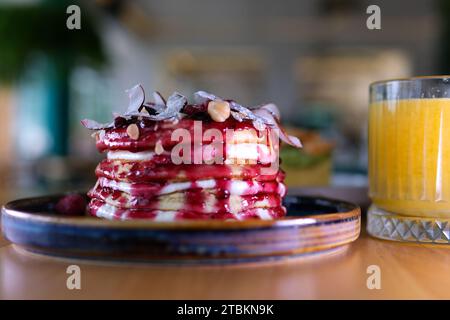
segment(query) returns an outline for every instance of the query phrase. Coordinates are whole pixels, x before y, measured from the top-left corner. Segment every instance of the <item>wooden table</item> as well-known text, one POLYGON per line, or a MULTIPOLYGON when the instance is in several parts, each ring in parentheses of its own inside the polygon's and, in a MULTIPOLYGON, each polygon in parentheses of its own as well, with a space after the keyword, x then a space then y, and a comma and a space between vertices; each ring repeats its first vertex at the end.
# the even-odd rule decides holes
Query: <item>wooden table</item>
POLYGON ((364 233, 359 240, 346 248, 332 253, 270 264, 214 267, 188 267, 112 264, 64 260, 35 255, 18 250, 4 239, 0 239, 0 299, 179 299, 376 299, 450 298, 450 247, 427 245, 409 245, 372 239, 364 233), (72 264, 78 264, 81 269, 81 290, 67 290, 66 285, 67 276, 66 268, 72 264), (378 265, 381 270, 381 290, 369 290, 366 285, 368 275, 366 271, 369 265, 378 265))

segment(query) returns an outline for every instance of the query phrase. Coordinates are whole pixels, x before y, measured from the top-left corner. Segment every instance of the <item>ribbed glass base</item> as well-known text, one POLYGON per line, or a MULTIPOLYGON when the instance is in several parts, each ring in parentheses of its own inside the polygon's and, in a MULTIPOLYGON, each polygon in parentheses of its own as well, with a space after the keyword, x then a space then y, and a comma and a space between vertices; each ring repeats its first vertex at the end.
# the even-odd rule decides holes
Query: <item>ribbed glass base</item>
POLYGON ((429 218, 406 216, 399 215, 385 211, 373 205, 368 209, 367 226, 367 230, 369 234, 375 237, 390 240, 420 243, 429 243, 450 244, 450 219, 429 217, 429 218))

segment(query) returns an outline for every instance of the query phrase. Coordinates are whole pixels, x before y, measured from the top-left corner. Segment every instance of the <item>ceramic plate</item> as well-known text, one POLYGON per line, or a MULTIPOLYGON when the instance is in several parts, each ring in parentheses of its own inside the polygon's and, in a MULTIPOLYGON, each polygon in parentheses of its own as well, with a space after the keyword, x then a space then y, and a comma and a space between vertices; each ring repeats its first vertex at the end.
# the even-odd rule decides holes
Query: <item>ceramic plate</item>
POLYGON ((111 221, 87 216, 69 217, 56 214, 53 208, 62 195, 32 198, 13 201, 2 207, 2 230, 6 238, 13 243, 29 251, 61 257, 140 262, 175 263, 219 263, 252 262, 286 258, 325 251, 345 245, 358 238, 360 231, 360 210, 358 206, 350 203, 320 197, 302 196, 287 196, 284 203, 288 211, 286 218, 269 221, 258 220, 236 221, 220 221, 216 220, 200 221, 157 222, 141 220, 127 221, 111 221))

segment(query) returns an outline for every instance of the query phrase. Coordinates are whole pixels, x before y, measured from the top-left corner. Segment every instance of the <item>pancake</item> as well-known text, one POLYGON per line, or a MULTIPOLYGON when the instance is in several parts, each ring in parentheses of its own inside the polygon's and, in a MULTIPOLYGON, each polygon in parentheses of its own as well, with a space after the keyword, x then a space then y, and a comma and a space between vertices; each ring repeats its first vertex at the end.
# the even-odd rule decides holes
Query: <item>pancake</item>
POLYGON ((269 208, 281 206, 281 195, 273 193, 261 193, 250 195, 234 195, 222 194, 218 196, 216 189, 192 189, 151 197, 152 198, 134 195, 109 188, 103 188, 98 186, 89 192, 90 197, 104 201, 104 202, 117 207, 127 209, 146 209, 165 210, 170 211, 182 209, 191 210, 204 213, 213 213, 216 211, 228 211, 232 213, 239 213, 239 211, 254 208, 269 208))
POLYGON ((112 150, 121 150, 135 152, 153 150, 159 141, 164 149, 170 150, 181 141, 177 139, 173 139, 174 130, 186 130, 186 134, 193 137, 199 134, 202 144, 207 144, 211 142, 211 138, 208 138, 206 132, 213 129, 218 130, 224 138, 224 142, 227 140, 231 143, 254 143, 267 144, 270 139, 270 128, 263 131, 257 130, 250 121, 244 121, 240 122, 230 118, 226 121, 221 123, 215 122, 208 122, 202 121, 200 127, 195 124, 200 122, 192 119, 185 119, 174 122, 161 122, 147 121, 144 119, 139 120, 139 127, 140 135, 138 140, 131 139, 127 132, 127 126, 123 125, 113 129, 101 130, 95 133, 97 149, 101 152, 112 150), (230 140, 225 138, 232 132, 230 140))
POLYGON ((127 193, 131 195, 148 198, 156 197, 160 195, 169 194, 175 192, 194 190, 207 190, 219 198, 225 195, 253 195, 261 193, 274 193, 280 195, 281 197, 285 196, 286 188, 283 182, 274 181, 240 180, 220 179, 209 179, 190 181, 168 182, 134 183, 122 182, 100 177, 94 189, 108 188, 127 193))
POLYGON ((153 161, 129 161, 125 162, 117 160, 109 160, 105 159, 99 163, 96 169, 96 176, 103 177, 113 180, 134 183, 141 183, 159 181, 180 181, 191 180, 189 181, 203 180, 207 178, 220 179, 220 178, 245 180, 252 179, 258 181, 270 181, 275 180, 280 181, 284 179, 284 173, 280 170, 272 172, 274 170, 267 170, 268 167, 263 165, 209 165, 205 164, 195 165, 191 164, 189 165, 158 164, 153 161))
POLYGON ((159 221, 174 221, 186 219, 222 219, 226 220, 261 219, 276 219, 285 215, 286 211, 282 204, 282 200, 286 193, 283 171, 278 168, 279 137, 298 147, 301 143, 293 137, 287 136, 280 130, 277 107, 266 105, 251 110, 241 106, 231 100, 224 100, 203 92, 196 93, 197 103, 189 105, 184 97, 175 93, 166 101, 156 94, 156 103, 144 103, 143 91, 136 87, 130 95, 130 106, 123 116, 118 115, 111 124, 103 125, 91 120, 84 120, 85 126, 95 131, 96 146, 99 151, 106 154, 106 158, 98 164, 95 171, 98 181, 88 194, 91 200, 88 206, 88 213, 99 218, 114 219, 147 219, 159 221))
POLYGON ((124 209, 113 206, 95 198, 90 201, 88 209, 89 215, 114 220, 145 219, 159 221, 174 221, 190 219, 210 219, 233 220, 258 219, 267 220, 275 219, 283 217, 286 213, 285 208, 281 206, 272 208, 257 208, 244 210, 236 214, 228 212, 202 213, 184 209, 173 211, 152 210, 132 209, 124 209))

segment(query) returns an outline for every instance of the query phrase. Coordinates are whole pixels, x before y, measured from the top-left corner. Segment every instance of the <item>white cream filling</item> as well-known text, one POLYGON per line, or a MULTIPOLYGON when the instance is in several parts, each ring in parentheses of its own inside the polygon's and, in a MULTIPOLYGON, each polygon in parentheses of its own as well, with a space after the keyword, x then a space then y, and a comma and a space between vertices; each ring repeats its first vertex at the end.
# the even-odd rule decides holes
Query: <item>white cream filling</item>
MULTIPOLYGON (((264 162, 264 163, 272 161, 274 157, 274 152, 270 149, 268 145, 264 144, 252 143, 239 143, 235 144, 228 144, 226 148, 227 148, 227 156, 226 163, 231 159, 251 160, 260 161, 264 162)), ((107 151, 107 159, 110 160, 144 161, 151 161, 156 154, 154 151, 146 151, 134 152, 119 150, 113 151, 107 151)), ((164 154, 170 155, 170 152, 164 152, 164 154)), ((202 147, 206 148, 206 145, 202 147)))
POLYGON ((101 206, 100 206, 96 212, 96 216, 99 217, 111 220, 114 218, 114 215, 116 211, 116 207, 106 203, 101 206))
POLYGON ((248 186, 250 185, 245 181, 241 181, 237 180, 235 181, 230 181, 229 186, 230 184, 230 191, 229 191, 231 195, 244 195, 248 188, 253 186, 248 186))
MULTIPOLYGON (((175 182, 169 183, 160 189, 159 194, 169 194, 175 192, 191 189, 194 185, 199 187, 203 189, 213 189, 216 185, 216 181, 213 179, 208 179, 206 180, 200 180, 193 182, 189 181, 183 182, 175 182)), ((97 183, 99 183, 103 187, 109 187, 123 192, 130 193, 133 189, 133 184, 125 182, 119 182, 114 180, 110 180, 106 178, 99 178, 97 183)))
POLYGON ((278 183, 277 191, 280 196, 283 197, 286 195, 286 188, 285 184, 280 182, 281 183, 278 183))
POLYGON ((140 161, 147 161, 151 160, 154 156, 156 152, 150 151, 135 152, 125 151, 108 151, 107 155, 107 159, 112 160, 119 160, 140 161))
POLYGON ((265 158, 270 154, 270 150, 268 146, 264 144, 248 143, 238 143, 236 144, 228 144, 226 148, 227 150, 227 158, 243 159, 254 160, 260 160, 261 158, 265 158))
MULTIPOLYGON (((213 179, 208 179, 204 180, 200 180, 193 182, 189 181, 181 182, 171 182, 161 188, 158 194, 161 195, 187 190, 195 186, 205 189, 214 189, 216 186, 216 181, 213 179)), ((259 182, 253 181, 249 184, 248 181, 236 180, 229 180, 228 185, 230 195, 244 195, 252 190, 261 192, 263 189, 259 182)), ((133 184, 131 183, 114 181, 106 178, 98 178, 97 184, 103 187, 107 187, 127 193, 131 193, 133 189, 133 184)), ((279 182, 277 188, 277 193, 282 196, 284 196, 286 192, 286 188, 283 183, 279 182)))
POLYGON ((167 222, 175 221, 177 212, 175 211, 159 211, 154 219, 154 221, 167 222))
POLYGON ((116 181, 114 180, 110 180, 106 178, 99 178, 98 181, 99 185, 103 187, 107 187, 124 192, 128 193, 132 193, 131 192, 133 188, 131 183, 121 182, 116 181))
POLYGON ((269 213, 269 211, 265 209, 261 208, 259 208, 256 210, 256 214, 263 220, 272 220, 273 218, 269 213))
POLYGON ((193 187, 195 185, 203 189, 211 189, 215 187, 216 183, 214 179, 209 179, 205 180, 200 180, 193 182, 188 181, 186 182, 174 182, 170 183, 165 186, 160 190, 159 194, 167 194, 180 191, 189 189, 193 187))

